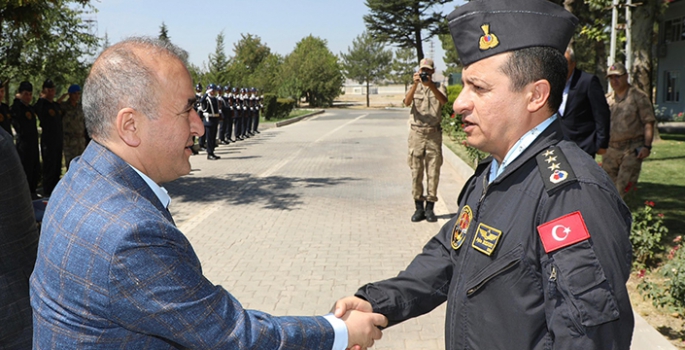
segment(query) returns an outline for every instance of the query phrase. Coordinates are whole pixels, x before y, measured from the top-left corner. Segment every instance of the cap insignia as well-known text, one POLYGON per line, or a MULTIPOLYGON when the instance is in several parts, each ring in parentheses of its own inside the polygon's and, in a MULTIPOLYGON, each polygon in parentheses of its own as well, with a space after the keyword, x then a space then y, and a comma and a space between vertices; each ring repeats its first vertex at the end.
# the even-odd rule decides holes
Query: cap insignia
POLYGON ((499 45, 499 40, 495 34, 489 32, 489 24, 483 24, 481 27, 484 33, 484 35, 480 37, 479 46, 480 50, 486 50, 494 48, 499 45))

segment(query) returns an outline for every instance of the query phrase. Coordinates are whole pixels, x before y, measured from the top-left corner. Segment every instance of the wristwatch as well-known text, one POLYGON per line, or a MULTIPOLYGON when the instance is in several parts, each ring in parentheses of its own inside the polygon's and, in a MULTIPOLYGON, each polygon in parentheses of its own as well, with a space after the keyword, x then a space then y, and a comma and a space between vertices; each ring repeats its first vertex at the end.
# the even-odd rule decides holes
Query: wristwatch
POLYGON ((647 145, 643 145, 643 147, 651 151, 652 147, 651 145, 649 146, 647 145))

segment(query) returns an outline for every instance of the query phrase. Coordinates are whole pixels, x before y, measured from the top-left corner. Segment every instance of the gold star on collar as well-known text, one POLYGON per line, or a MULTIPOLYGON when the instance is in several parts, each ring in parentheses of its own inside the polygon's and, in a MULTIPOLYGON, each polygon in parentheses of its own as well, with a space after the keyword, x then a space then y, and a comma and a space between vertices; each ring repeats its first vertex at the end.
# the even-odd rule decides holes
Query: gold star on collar
POLYGON ((557 160, 557 159, 556 155, 555 157, 550 157, 552 156, 548 157, 545 161, 548 163, 549 163, 553 162, 557 160))
POLYGON ((554 171, 556 169, 560 169, 560 163, 551 163, 553 164, 549 167, 548 168, 552 171, 554 171))
POLYGON ((549 157, 549 156, 554 154, 554 151, 552 150, 548 150, 543 154, 545 157, 549 157))

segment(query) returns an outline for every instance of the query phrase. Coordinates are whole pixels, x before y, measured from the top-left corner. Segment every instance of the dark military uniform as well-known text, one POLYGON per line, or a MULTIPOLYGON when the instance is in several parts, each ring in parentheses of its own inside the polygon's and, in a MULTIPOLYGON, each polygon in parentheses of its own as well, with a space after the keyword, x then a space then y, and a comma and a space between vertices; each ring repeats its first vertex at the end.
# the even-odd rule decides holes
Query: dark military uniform
POLYGON ((233 107, 231 101, 232 95, 227 85, 224 89, 224 93, 222 97, 221 96, 222 102, 221 110, 222 118, 219 130, 219 138, 222 142, 226 144, 230 143, 233 129, 233 107))
POLYGON ((632 216, 608 177, 597 164, 572 142, 564 141, 559 122, 555 120, 495 181, 487 184, 491 158, 483 162, 466 184, 459 197, 460 214, 448 222, 406 269, 395 278, 366 285, 356 294, 372 303, 374 311, 387 315, 391 325, 424 314, 447 301, 446 332, 446 349, 629 349, 634 321, 625 285, 630 273, 632 251, 629 239, 632 216), (547 252, 543 241, 550 236, 563 240, 582 239, 573 244, 547 252), (582 219, 590 238, 583 237, 583 228, 577 228, 578 218, 582 219), (539 229, 546 223, 552 223, 552 231, 539 229), (567 233, 564 228, 573 226, 573 230, 567 233))
POLYGON ((49 197, 60 179, 62 167, 63 135, 62 114, 59 103, 41 98, 34 104, 34 109, 40 121, 41 131, 41 151, 43 163, 43 194, 49 197))
POLYGON ((37 125, 36 121, 37 117, 32 106, 25 104, 16 97, 11 108, 12 124, 17 133, 16 144, 18 153, 27 178, 29 189, 33 197, 36 198, 36 191, 41 171, 39 156, 38 137, 37 125))
POLYGON ((216 143, 217 132, 220 119, 220 108, 219 99, 215 96, 211 96, 208 91, 202 98, 201 103, 201 109, 203 113, 203 122, 205 129, 205 133, 207 149, 208 159, 216 159, 221 158, 214 154, 216 143))
POLYGON ((10 110, 8 105, 2 102, 0 102, 0 126, 12 136, 13 134, 11 126, 11 117, 10 110))

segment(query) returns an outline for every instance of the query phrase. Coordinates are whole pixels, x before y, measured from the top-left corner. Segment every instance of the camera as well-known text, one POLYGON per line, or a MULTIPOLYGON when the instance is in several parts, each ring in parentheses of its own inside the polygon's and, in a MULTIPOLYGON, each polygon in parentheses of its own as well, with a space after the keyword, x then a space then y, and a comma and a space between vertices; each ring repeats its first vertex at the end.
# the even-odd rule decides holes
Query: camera
POLYGON ((422 82, 427 82, 429 79, 429 74, 426 72, 422 72, 419 74, 422 82))

